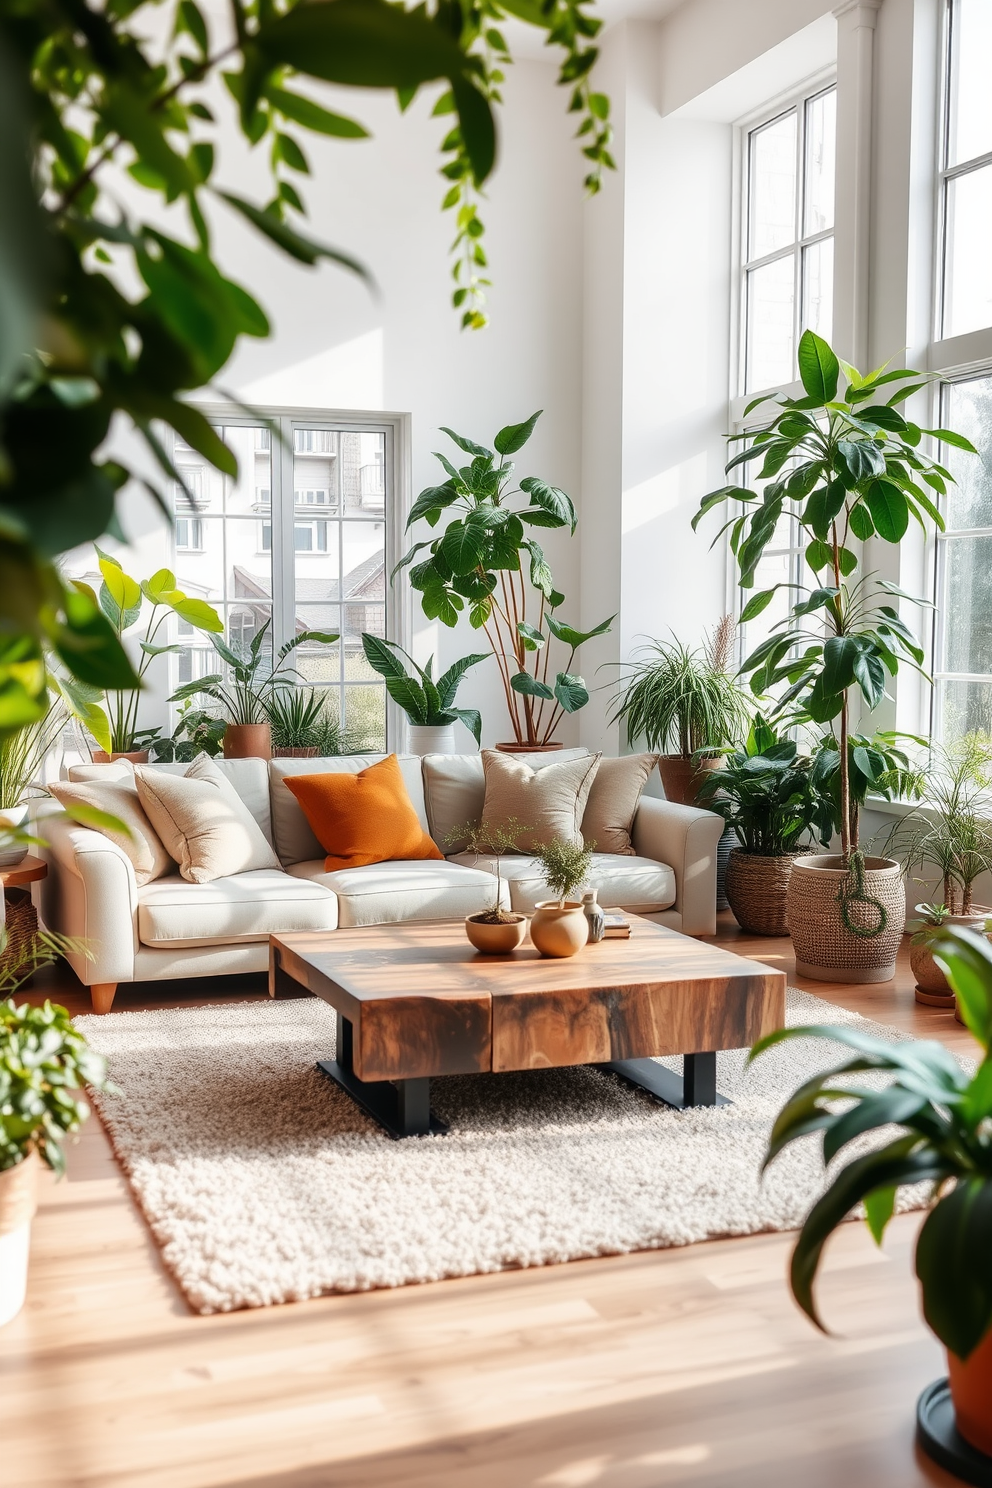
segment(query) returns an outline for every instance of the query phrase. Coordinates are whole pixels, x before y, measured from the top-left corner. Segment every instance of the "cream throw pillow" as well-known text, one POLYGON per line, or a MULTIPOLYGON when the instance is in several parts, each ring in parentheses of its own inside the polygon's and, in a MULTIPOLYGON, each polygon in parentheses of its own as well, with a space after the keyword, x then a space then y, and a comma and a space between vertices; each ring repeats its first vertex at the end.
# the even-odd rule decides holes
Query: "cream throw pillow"
POLYGON ((198 884, 254 870, 280 867, 279 862, 260 828, 229 780, 204 754, 194 760, 183 777, 141 766, 135 766, 136 787, 145 811, 172 856, 178 861, 181 877, 198 884))
POLYGON ((483 749, 482 756, 485 778, 485 796, 482 815, 482 827, 507 827, 515 820, 524 829, 517 838, 520 851, 527 851, 556 839, 580 846, 584 843, 581 825, 589 793, 601 758, 599 754, 549 764, 536 771, 522 761, 502 752, 483 749))
POLYGON ((623 855, 635 855, 630 833, 641 793, 660 756, 646 753, 635 755, 602 758, 593 780, 581 826, 584 839, 596 841, 598 852, 623 855))
POLYGON ((159 878, 176 868, 141 804, 133 778, 98 782, 52 783, 48 788, 51 795, 64 807, 82 806, 112 814, 128 828, 127 834, 90 822, 83 824, 105 836, 122 850, 132 863, 136 882, 140 886, 159 878))

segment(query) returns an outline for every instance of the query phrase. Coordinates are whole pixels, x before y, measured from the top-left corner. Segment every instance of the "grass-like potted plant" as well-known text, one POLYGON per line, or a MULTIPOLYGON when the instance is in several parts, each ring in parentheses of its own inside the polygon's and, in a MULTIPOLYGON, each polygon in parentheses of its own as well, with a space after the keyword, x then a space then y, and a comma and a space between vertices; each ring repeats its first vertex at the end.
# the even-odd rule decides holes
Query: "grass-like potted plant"
POLYGON ((12 867, 25 857, 32 840, 27 822, 32 794, 40 796, 46 794, 38 783, 45 761, 67 720, 68 712, 59 699, 55 699, 44 718, 17 731, 5 732, 0 740, 0 868, 12 867))
POLYGON ((587 943, 589 930, 582 901, 573 897, 587 879, 596 842, 572 843, 562 839, 553 839, 532 849, 532 855, 541 868, 548 887, 556 897, 551 900, 537 901, 530 925, 531 940, 542 956, 549 957, 567 957, 575 954, 587 943))
POLYGON ((275 758, 317 757, 325 702, 324 694, 310 687, 289 685, 275 689, 267 700, 266 709, 271 730, 272 753, 275 758))
POLYGON ((670 641, 652 640, 642 651, 640 658, 626 665, 626 675, 614 700, 611 722, 623 721, 630 745, 643 739, 649 749, 660 751, 659 769, 667 798, 682 804, 694 804, 706 770, 718 767, 721 750, 746 736, 755 700, 737 685, 730 674, 730 646, 734 626, 722 622, 704 647, 693 650, 675 638, 670 641))
MULTIPOLYGON (((988 1481, 992 1473, 992 1244, 992 946, 973 931, 945 927, 933 940, 934 951, 958 996, 966 1023, 982 1048, 982 1060, 974 1075, 966 1072, 943 1045, 935 1042, 886 1043, 849 1025, 781 1029, 756 1044, 749 1059, 787 1038, 821 1037, 849 1047, 853 1056, 810 1080, 794 1094, 775 1120, 765 1167, 791 1142, 822 1131, 824 1163, 831 1162, 852 1140, 865 1133, 889 1129, 886 1144, 841 1166, 805 1221, 790 1264, 792 1292, 803 1311, 822 1329, 812 1289, 826 1239, 863 1202, 874 1238, 880 1243, 901 1185, 931 1184, 929 1212, 917 1239, 916 1264, 926 1321, 946 1348, 957 1431, 986 1460, 984 1479, 961 1473, 970 1482, 988 1481), (865 1071, 891 1072, 895 1079, 881 1091, 847 1078, 865 1071)), ((919 1416, 923 1445, 933 1447, 934 1405, 947 1388, 944 1380, 921 1396, 919 1416)))
POLYGON ((467 938, 476 949, 485 954, 509 954, 521 944, 527 931, 527 916, 503 907, 503 883, 501 873, 501 861, 504 854, 518 852, 518 840, 524 828, 517 820, 511 818, 501 823, 486 825, 478 821, 455 827, 446 840, 452 848, 457 844, 459 850, 473 853, 477 859, 486 857, 494 860, 494 874, 493 903, 489 909, 467 916, 465 922, 467 938))
MULTIPOLYGON (((0 1326, 10 1320, 22 1307, 26 1288, 31 1221, 36 1208, 37 1174, 42 1163, 61 1175, 66 1167, 60 1141, 75 1130, 89 1113, 79 1094, 85 1084, 107 1092, 114 1090, 106 1078, 105 1060, 89 1048, 83 1035, 74 1027, 65 1008, 46 1002, 43 1007, 17 1006, 10 997, 0 1003, 0 1326)), ((40 967, 70 948, 86 953, 84 944, 41 931, 8 958, 6 929, 0 929, 0 993, 9 994, 40 967)))
POLYGON ((489 653, 474 653, 461 658, 436 680, 433 675, 433 656, 423 669, 396 643, 363 632, 362 643, 368 664, 384 678, 388 694, 406 714, 409 720, 410 749, 415 755, 458 753, 454 726, 459 720, 469 729, 478 747, 481 742, 482 718, 478 710, 457 708, 454 704, 459 685, 468 669, 487 659, 489 653), (416 675, 410 675, 399 658, 404 656, 416 675))
POLYGON ((514 483, 511 456, 527 444, 541 412, 522 423, 501 428, 491 450, 445 427, 442 431, 472 459, 459 469, 440 453, 436 455, 447 477, 443 484, 422 490, 410 513, 408 528, 422 518, 433 528, 444 518, 441 535, 416 542, 393 572, 410 565, 410 584, 419 594, 425 616, 453 628, 466 610, 471 628, 483 631, 497 662, 514 739, 496 748, 530 752, 562 748, 553 736, 564 715, 584 708, 590 697, 584 679, 572 670, 577 652, 585 642, 610 630, 614 616, 585 633, 566 623, 556 615, 566 597, 557 589, 543 549, 530 530, 567 528, 574 534, 577 516, 568 494, 533 475, 514 483), (429 556, 413 562, 427 548, 429 556), (552 652, 561 658, 552 665, 552 652))
POLYGON ((174 692, 170 701, 182 701, 204 695, 219 703, 228 720, 223 737, 224 756, 228 758, 260 757, 271 758, 272 740, 268 711, 275 693, 296 681, 295 671, 288 663, 291 654, 301 644, 312 642, 331 645, 339 639, 338 633, 306 630, 298 632, 280 648, 271 664, 265 650, 265 639, 272 621, 266 621, 247 646, 229 645, 212 633, 210 638, 215 650, 228 669, 228 674, 211 674, 185 683, 174 692))
POLYGON ((813 783, 813 760, 801 754, 795 740, 783 738, 759 715, 755 718, 743 748, 728 752, 715 769, 707 773, 698 792, 699 803, 722 815, 740 843, 731 851, 726 874, 726 894, 732 910, 743 930, 762 935, 788 935, 786 904, 792 864, 812 832, 827 846, 832 832, 832 808, 813 783))
MULTIPOLYGON (((755 463, 761 491, 728 484, 705 496, 692 524, 727 501, 741 507, 728 521, 742 589, 753 589, 760 560, 785 515, 792 515, 807 541, 805 558, 819 585, 803 594, 741 666, 757 696, 780 692, 779 704, 813 725, 836 730, 832 757, 824 755, 823 774, 835 763, 840 855, 807 855, 796 860, 790 877, 788 915, 802 975, 829 980, 882 981, 894 975, 894 956, 906 917, 898 862, 866 857, 859 843, 856 773, 873 789, 890 769, 883 752, 870 741, 852 741, 851 704, 856 691, 869 712, 882 702, 887 681, 905 662, 920 669, 924 653, 893 602, 913 598, 875 575, 855 577, 860 561, 854 544, 875 536, 884 542, 899 544, 911 518, 944 528, 935 500, 954 479, 946 468, 920 451, 924 435, 975 452, 968 440, 952 431, 922 429, 904 418, 896 406, 928 380, 914 371, 877 369, 865 376, 839 359, 823 339, 806 330, 797 352, 804 397, 760 397, 747 407, 745 420, 762 404, 777 403, 774 415, 731 438, 742 446, 726 466, 727 472, 755 463)), ((742 622, 756 618, 772 601, 780 584, 754 594, 742 609, 742 622)))

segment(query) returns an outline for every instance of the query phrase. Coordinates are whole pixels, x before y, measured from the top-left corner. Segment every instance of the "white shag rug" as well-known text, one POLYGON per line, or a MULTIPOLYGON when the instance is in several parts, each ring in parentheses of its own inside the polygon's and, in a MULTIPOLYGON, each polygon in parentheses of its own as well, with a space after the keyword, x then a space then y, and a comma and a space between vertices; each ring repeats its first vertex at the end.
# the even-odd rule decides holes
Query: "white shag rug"
MULTIPOLYGON (((111 1141, 171 1271, 195 1312, 208 1313, 304 1299, 333 1291, 353 1291, 691 1243, 708 1238, 798 1228, 824 1184, 819 1142, 808 1137, 787 1150, 761 1180, 760 1168, 773 1118, 797 1085, 847 1052, 835 1044, 806 1038, 777 1047, 744 1071, 745 1050, 718 1054, 718 1087, 734 1104, 677 1112, 589 1067, 508 1074, 447 1077, 432 1081, 432 1107, 451 1125, 448 1136, 391 1140, 332 1082, 315 1069, 316 1059, 334 1056, 334 1014, 320 999, 301 999, 79 1017, 75 1022, 104 1056, 123 1096, 96 1100, 111 1141)), ((898 1042, 908 1036, 790 988, 787 1023, 846 1023, 898 1042)), ((901 1208, 921 1204, 923 1190, 902 1195, 901 1208)))

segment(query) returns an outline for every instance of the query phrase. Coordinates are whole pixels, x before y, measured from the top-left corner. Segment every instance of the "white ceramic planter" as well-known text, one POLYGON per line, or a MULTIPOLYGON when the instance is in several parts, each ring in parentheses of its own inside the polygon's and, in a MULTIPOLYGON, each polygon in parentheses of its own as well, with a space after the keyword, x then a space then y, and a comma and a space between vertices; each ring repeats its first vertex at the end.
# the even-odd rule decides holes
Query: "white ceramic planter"
POLYGON ((36 1206, 37 1158, 33 1153, 16 1167, 0 1171, 0 1327, 12 1320, 22 1308, 26 1293, 31 1222, 36 1206))
POLYGON ((455 738, 455 724, 441 726, 425 726, 409 725, 409 745, 411 753, 422 757, 431 754, 453 755, 459 752, 455 738))
MULTIPOLYGON (((0 868, 9 868, 21 862, 27 854, 29 849, 27 845, 13 842, 8 833, 0 833, 0 868)), ((17 806, 0 810, 0 815, 17 827, 24 826, 27 822, 29 811, 29 803, 25 802, 17 806)))

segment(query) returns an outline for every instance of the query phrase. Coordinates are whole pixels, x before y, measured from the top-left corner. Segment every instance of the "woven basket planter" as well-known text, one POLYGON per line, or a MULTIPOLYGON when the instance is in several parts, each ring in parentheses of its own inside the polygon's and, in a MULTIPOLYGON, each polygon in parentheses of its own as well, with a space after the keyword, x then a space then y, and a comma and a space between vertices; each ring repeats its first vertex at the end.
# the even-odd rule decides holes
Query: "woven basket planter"
POLYGON ((767 856, 750 853, 736 847, 730 854, 726 875, 726 894, 731 908, 742 929, 752 933, 771 936, 785 936, 789 934, 787 918, 787 897, 792 868, 797 855, 767 856))
MULTIPOLYGON (((864 894, 884 908, 886 925, 879 934, 859 935, 845 926, 837 896, 848 875, 840 856, 823 854, 798 857, 794 860, 788 888, 787 913, 789 930, 795 948, 797 974, 817 980, 857 983, 871 983, 891 980, 895 972, 895 962, 905 923, 905 895, 900 864, 884 858, 866 858, 864 894)), ((876 905, 855 901, 849 904, 849 917, 854 924, 869 930, 878 924, 881 917, 876 905)))
POLYGON ((38 932, 38 917, 28 889, 12 889, 5 892, 5 926, 7 933, 6 949, 0 960, 0 968, 10 969, 19 964, 22 958, 29 952, 38 932))

